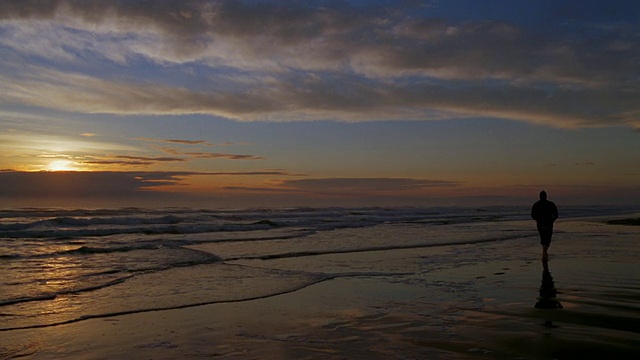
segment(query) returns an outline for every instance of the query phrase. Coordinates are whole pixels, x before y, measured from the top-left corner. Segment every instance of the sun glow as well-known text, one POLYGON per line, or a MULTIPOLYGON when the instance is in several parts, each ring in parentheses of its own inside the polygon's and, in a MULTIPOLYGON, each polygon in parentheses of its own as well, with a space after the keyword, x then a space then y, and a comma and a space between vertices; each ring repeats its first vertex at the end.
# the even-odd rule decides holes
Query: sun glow
POLYGON ((74 166, 76 164, 71 161, 65 160, 57 160, 50 162, 47 169, 50 171, 74 171, 78 169, 74 166))

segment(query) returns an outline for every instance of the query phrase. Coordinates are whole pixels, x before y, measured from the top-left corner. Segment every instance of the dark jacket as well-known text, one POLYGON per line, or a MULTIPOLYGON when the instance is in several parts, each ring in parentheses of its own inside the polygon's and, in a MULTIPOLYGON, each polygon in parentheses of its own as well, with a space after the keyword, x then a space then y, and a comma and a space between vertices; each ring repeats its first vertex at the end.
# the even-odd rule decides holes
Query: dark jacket
POLYGON ((556 206, 553 202, 546 200, 538 200, 532 207, 531 216, 538 224, 543 225, 552 225, 558 217, 558 211, 556 206))

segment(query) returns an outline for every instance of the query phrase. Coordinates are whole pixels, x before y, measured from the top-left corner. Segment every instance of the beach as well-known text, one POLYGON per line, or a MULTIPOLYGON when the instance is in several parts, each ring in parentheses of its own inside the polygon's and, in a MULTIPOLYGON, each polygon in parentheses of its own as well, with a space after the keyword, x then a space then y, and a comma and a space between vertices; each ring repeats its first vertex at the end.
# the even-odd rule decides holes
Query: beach
MULTIPOLYGON (((640 243, 640 228, 631 224, 606 224, 606 220, 638 218, 636 214, 615 216, 564 218, 557 223, 548 263, 541 262, 540 246, 532 222, 523 219, 459 221, 426 219, 394 222, 385 221, 369 226, 326 229, 293 241, 281 233, 271 237, 260 234, 260 241, 195 241, 182 247, 201 253, 214 255, 221 260, 145 273, 138 285, 135 277, 89 293, 97 299, 127 293, 127 286, 142 289, 144 282, 149 286, 148 297, 159 296, 154 306, 139 308, 115 307, 86 311, 80 316, 51 318, 45 322, 9 321, 18 309, 6 306, 1 310, 6 329, 0 332, 0 358, 65 359, 205 359, 579 359, 604 356, 620 359, 634 358, 640 351, 640 243), (202 282, 215 269, 210 282, 195 285, 203 294, 191 299, 195 290, 186 291, 190 277, 202 282), (174 297, 153 290, 153 286, 172 292, 174 297), (189 298, 184 304, 174 299, 189 298), (455 238, 440 241, 442 235, 455 238), (223 295, 210 295, 219 290, 223 295)), ((40 312, 58 313, 55 308, 72 306, 88 292, 60 294, 54 301, 23 302, 40 306, 40 312)), ((126 297, 109 301, 127 302, 126 297)))
POLYGON ((637 360, 640 355, 640 0, 594 1, 308 0, 0 0, 0 360, 441 360, 637 360))

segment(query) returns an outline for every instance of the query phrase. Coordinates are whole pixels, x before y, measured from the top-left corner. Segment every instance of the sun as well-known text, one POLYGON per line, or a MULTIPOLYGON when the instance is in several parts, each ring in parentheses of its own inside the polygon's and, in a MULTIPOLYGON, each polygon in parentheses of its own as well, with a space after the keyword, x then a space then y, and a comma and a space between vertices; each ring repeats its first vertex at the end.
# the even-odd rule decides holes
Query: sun
POLYGON ((72 161, 64 160, 56 160, 49 163, 49 164, 47 168, 49 171, 74 171, 78 169, 73 165, 75 165, 72 161))

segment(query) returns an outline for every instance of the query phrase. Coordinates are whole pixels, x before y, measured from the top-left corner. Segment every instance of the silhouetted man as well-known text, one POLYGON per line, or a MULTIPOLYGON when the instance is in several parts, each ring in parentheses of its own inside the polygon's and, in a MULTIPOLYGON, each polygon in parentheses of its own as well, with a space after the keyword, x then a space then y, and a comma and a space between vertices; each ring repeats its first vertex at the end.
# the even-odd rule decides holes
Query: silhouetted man
POLYGON ((558 211, 556 205, 552 202, 547 200, 547 194, 545 191, 541 191, 539 197, 541 199, 532 205, 531 216, 537 223, 537 229, 540 235, 540 240, 543 250, 543 259, 548 259, 548 248, 549 248, 553 231, 553 224, 558 217, 558 211))

